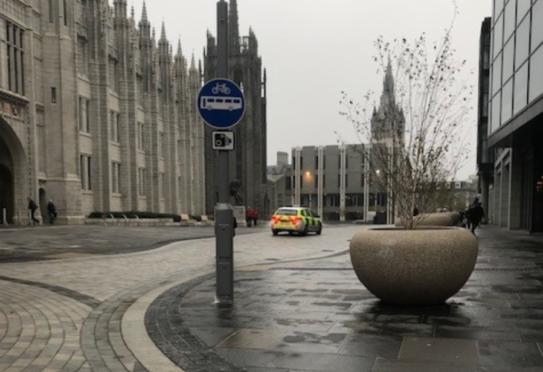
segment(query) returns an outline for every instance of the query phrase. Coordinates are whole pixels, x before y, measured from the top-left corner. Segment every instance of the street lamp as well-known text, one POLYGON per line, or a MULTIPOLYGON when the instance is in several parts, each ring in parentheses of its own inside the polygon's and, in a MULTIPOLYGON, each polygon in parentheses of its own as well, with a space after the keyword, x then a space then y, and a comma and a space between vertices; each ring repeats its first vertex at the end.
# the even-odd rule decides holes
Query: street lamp
MULTIPOLYGON (((377 213, 377 207, 379 204, 379 200, 378 189, 379 185, 378 182, 375 182, 374 187, 375 185, 375 210, 377 213)), ((377 168, 376 173, 377 177, 381 176, 380 175, 380 170, 378 169, 377 168)))

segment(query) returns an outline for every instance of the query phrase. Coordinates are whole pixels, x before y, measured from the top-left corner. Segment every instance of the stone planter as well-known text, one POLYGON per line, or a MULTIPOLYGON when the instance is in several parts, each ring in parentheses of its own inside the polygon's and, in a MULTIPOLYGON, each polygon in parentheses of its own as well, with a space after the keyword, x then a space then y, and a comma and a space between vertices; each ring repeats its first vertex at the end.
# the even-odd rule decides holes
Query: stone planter
POLYGON ((478 252, 478 241, 468 230, 460 228, 423 227, 416 230, 409 230, 390 228, 376 228, 363 230, 354 235, 350 244, 351 261, 356 274, 364 286, 374 295, 386 303, 412 305, 432 305, 442 303, 459 291, 468 280, 474 268, 478 252))
MULTIPOLYGON (((420 215, 415 218, 418 227, 441 226, 453 226, 456 224, 453 216, 449 213, 429 213, 431 214, 420 215)), ((395 226, 399 227, 403 226, 402 220, 397 219, 395 226)))

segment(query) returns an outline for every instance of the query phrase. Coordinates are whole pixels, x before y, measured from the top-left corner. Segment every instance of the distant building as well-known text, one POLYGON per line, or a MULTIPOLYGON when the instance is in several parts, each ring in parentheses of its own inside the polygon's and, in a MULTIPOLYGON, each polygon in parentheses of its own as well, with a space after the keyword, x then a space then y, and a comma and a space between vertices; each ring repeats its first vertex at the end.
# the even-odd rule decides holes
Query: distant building
POLYGON ((318 147, 312 146, 300 147, 292 149, 292 179, 291 184, 293 185, 292 204, 306 206, 312 209, 326 220, 331 221, 342 221, 368 218, 368 211, 374 211, 381 205, 386 204, 383 194, 376 188, 372 189, 367 181, 368 177, 363 152, 367 148, 363 145, 335 145, 333 146, 318 147))
MULTIPOLYGON (((266 171, 267 167, 267 128, 266 71, 262 69, 262 61, 258 53, 258 43, 255 35, 251 29, 248 36, 240 37, 237 0, 229 0, 229 78, 239 85, 244 92, 246 100, 246 110, 245 115, 241 122, 234 127, 235 137, 235 150, 230 153, 230 181, 238 180, 241 186, 238 191, 246 206, 250 206, 261 212, 266 209, 267 191, 266 171)), ((206 147, 205 151, 206 163, 206 196, 208 213, 212 214, 218 197, 217 170, 217 151, 212 149, 211 128, 206 128, 206 147)), ((217 50, 216 39, 209 33, 205 53, 205 77, 206 81, 217 78, 217 50)))
POLYGON ((289 158, 289 154, 285 152, 277 152, 277 164, 273 166, 268 166, 267 172, 268 198, 265 214, 269 216, 275 212, 280 207, 290 205, 292 204, 292 184, 291 179, 292 169, 288 162, 289 158))
POLYGON ((134 10, 128 15, 127 0, 101 1, 78 0, 62 1, 3 0, 0 13, 0 210, 6 209, 8 222, 25 223, 27 218, 27 197, 34 198, 45 214, 48 199, 53 199, 57 209, 59 223, 82 223, 84 216, 93 211, 142 211, 201 214, 205 213, 204 176, 203 125, 196 112, 194 99, 201 85, 200 72, 194 60, 189 63, 182 53, 180 42, 175 53, 163 27, 158 39, 148 19, 145 5, 139 22, 135 20, 134 10))

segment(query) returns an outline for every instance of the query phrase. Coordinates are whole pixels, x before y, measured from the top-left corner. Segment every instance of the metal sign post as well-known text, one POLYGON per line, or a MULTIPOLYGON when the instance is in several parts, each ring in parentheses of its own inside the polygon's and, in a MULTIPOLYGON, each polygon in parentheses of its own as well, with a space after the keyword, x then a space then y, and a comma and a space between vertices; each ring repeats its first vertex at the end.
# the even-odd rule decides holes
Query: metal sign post
POLYGON ((229 151, 234 150, 234 133, 227 130, 234 126, 242 119, 245 112, 245 99, 242 91, 234 82, 227 80, 228 74, 228 5, 224 0, 220 0, 217 4, 217 38, 218 78, 207 82, 200 90, 197 102, 199 114, 206 123, 213 128, 219 130, 212 133, 212 148, 218 151, 218 170, 217 174, 218 190, 218 202, 215 209, 216 263, 216 302, 220 304, 230 304, 234 301, 233 278, 234 265, 233 256, 233 245, 234 223, 233 210, 230 203, 229 184, 229 151))

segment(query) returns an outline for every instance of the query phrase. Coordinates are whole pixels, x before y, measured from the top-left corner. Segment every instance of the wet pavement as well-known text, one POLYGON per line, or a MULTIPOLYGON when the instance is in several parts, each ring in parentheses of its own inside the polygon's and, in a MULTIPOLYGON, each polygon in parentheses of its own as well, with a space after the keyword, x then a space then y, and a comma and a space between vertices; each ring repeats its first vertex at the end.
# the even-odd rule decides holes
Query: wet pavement
POLYGON ((270 372, 332 371, 411 372, 442 371, 461 372, 526 372, 543 371, 543 237, 511 232, 485 226, 479 232, 480 252, 475 271, 462 291, 443 305, 431 307, 401 307, 384 305, 374 298, 358 281, 352 270, 347 252, 350 236, 367 226, 325 226, 323 235, 273 237, 267 228, 239 230, 235 240, 235 304, 231 307, 218 307, 214 303, 215 240, 204 235, 212 232, 212 228, 161 228, 45 227, 0 231, 1 250, 27 251, 22 262, 0 262, 0 371, 63 371, 200 372, 229 371, 270 372), (181 240, 162 246, 171 239, 181 240))
MULTIPOLYGON (((41 225, 35 226, 0 227, 0 262, 19 262, 82 257, 94 255, 106 255, 139 252, 157 248, 174 242, 188 240, 207 238, 214 236, 214 226, 184 226, 152 227, 148 226, 136 227, 77 225, 41 225)), ((237 228, 237 234, 254 233, 263 230, 263 225, 256 228, 237 228)))
POLYGON ((215 289, 214 276, 205 276, 172 288, 157 298, 148 309, 145 320, 147 331, 161 351, 187 372, 206 371, 295 372, 301 371, 382 372, 468 371, 473 372, 528 372, 543 371, 543 237, 485 226, 478 231, 480 247, 476 269, 461 292, 442 305, 425 307, 388 306, 375 299, 360 283, 352 270, 348 254, 344 251, 326 258, 248 266, 235 272, 235 304, 231 307, 219 307, 213 303, 215 289))

